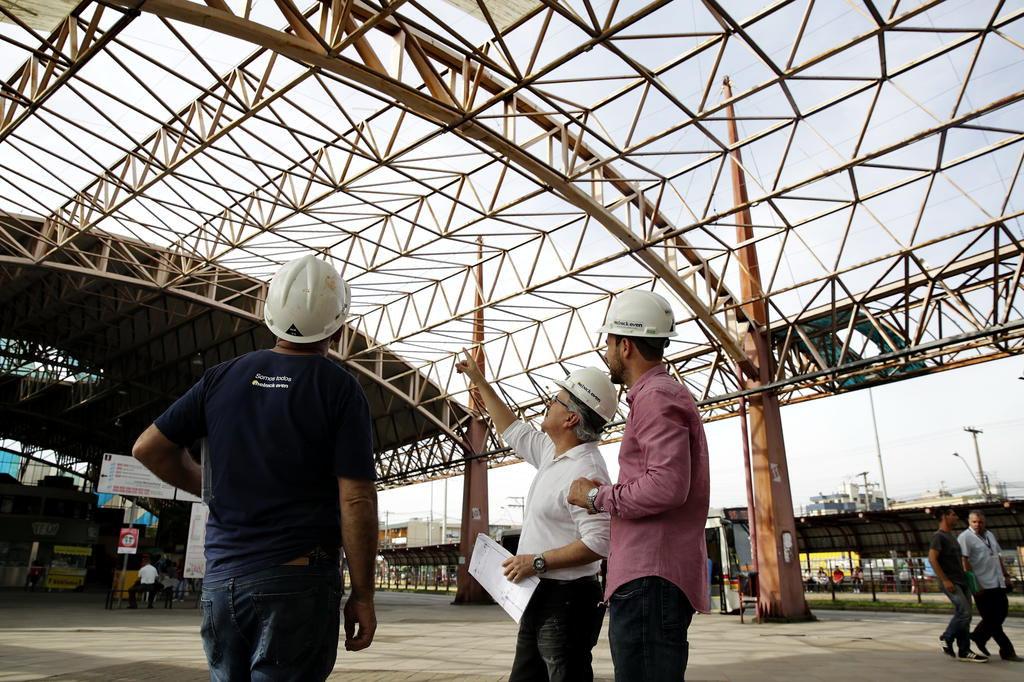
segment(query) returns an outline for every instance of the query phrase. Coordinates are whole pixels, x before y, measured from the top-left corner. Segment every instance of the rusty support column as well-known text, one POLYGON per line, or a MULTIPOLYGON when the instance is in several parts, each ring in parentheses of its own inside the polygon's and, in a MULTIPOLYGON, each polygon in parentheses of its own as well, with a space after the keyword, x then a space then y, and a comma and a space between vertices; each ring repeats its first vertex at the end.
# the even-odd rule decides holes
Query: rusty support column
MULTIPOLYGON (((748 403, 750 444, 753 473, 753 499, 756 515, 754 519, 759 575, 759 616, 768 620, 789 620, 810 618, 810 613, 804 595, 799 563, 799 554, 779 404, 776 392, 763 392, 751 397, 748 403)), ((767 308, 761 281, 751 217, 748 208, 736 213, 737 244, 747 244, 736 251, 740 267, 741 294, 749 323, 743 342, 744 351, 757 370, 757 377, 747 377, 745 388, 756 388, 772 382, 774 366, 767 330, 768 320, 767 308)), ((731 152, 734 204, 745 206, 748 200, 740 150, 736 148, 731 152)), ((730 145, 736 146, 738 135, 732 103, 726 109, 730 145)), ((724 93, 727 100, 732 98, 731 84, 727 76, 724 82, 724 93)))
MULTIPOLYGON (((750 455, 748 428, 747 403, 746 398, 741 396, 738 404, 741 431, 743 459, 744 466, 748 517, 748 535, 751 547, 751 564, 755 573, 759 575, 757 533, 756 520, 757 516, 753 498, 752 471, 750 455)), ((756 604, 755 613, 757 620, 761 620, 761 603, 759 599, 756 604)), ((738 372, 739 381, 743 382, 743 375, 738 372)))
MULTIPOLYGON (((469 564, 478 533, 489 534, 488 499, 488 463, 486 458, 466 459, 464 471, 464 486, 462 510, 459 564, 457 578, 457 590, 454 604, 491 603, 490 597, 480 584, 469 574, 469 564)), ((479 263, 476 274, 476 313, 474 319, 472 356, 479 365, 484 366, 483 344, 484 340, 483 295, 483 250, 482 239, 477 238, 479 263)), ((467 439, 472 450, 467 455, 480 453, 484 450, 489 426, 485 419, 477 417, 472 419, 468 430, 467 439)), ((483 404, 474 391, 470 398, 470 410, 475 414, 483 414, 483 404)))

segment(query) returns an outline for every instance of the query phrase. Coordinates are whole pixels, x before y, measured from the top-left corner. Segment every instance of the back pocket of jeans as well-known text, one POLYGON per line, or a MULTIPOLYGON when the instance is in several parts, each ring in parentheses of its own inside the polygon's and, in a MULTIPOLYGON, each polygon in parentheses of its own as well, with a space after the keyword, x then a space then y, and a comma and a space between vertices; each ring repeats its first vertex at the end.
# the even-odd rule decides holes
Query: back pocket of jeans
POLYGON ((200 629, 204 652, 211 667, 220 661, 221 654, 221 648, 217 640, 214 613, 214 606, 212 600, 205 599, 201 599, 200 603, 201 607, 202 620, 200 629))
POLYGON ((320 643, 325 631, 327 610, 324 603, 326 596, 323 591, 314 587, 304 591, 285 593, 255 593, 252 597, 253 604, 260 621, 260 630, 258 658, 276 665, 289 665, 297 661, 304 660, 314 653, 320 643))

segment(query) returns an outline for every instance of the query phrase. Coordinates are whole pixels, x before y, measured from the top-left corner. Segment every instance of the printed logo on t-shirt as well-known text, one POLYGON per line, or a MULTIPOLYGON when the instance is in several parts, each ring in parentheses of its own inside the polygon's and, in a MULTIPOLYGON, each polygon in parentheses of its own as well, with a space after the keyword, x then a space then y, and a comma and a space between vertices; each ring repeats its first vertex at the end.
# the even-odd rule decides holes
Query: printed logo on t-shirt
POLYGON ((251 382, 252 386, 260 388, 277 389, 287 389, 291 387, 292 378, 284 375, 270 376, 259 373, 256 373, 254 378, 251 382))
POLYGON ((293 323, 286 331, 286 334, 294 336, 302 337, 302 334, 293 323))

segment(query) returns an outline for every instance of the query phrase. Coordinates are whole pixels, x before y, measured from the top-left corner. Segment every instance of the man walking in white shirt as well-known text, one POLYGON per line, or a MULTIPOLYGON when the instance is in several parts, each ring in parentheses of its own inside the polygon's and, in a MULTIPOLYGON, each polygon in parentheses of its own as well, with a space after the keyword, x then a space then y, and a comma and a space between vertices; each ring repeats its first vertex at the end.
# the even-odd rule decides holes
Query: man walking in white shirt
POLYGON ((1006 590, 1010 582, 1008 572, 1000 557, 1001 548, 993 533, 987 530, 984 513, 977 509, 969 513, 969 527, 957 537, 963 556, 964 570, 973 572, 980 588, 974 597, 981 619, 971 635, 971 639, 983 655, 990 655, 985 645, 991 638, 998 644, 1001 658, 1009 661, 1024 662, 1024 658, 1017 656, 1012 643, 1004 631, 1002 626, 1008 612, 1008 601, 1006 590))
POLYGON ((606 373, 591 367, 572 372, 564 381, 555 381, 561 390, 551 397, 539 432, 518 420, 488 383, 476 362, 469 355, 456 366, 477 388, 494 425, 514 452, 538 470, 526 500, 518 555, 505 561, 505 577, 515 582, 537 574, 541 581, 521 619, 515 658, 508 682, 589 682, 593 680, 591 648, 596 644, 603 620, 602 590, 598 576, 601 559, 607 555, 609 540, 609 518, 607 513, 591 514, 583 508, 569 505, 566 498, 572 481, 581 477, 609 482, 610 478, 597 445, 602 430, 616 412, 617 393, 606 373))

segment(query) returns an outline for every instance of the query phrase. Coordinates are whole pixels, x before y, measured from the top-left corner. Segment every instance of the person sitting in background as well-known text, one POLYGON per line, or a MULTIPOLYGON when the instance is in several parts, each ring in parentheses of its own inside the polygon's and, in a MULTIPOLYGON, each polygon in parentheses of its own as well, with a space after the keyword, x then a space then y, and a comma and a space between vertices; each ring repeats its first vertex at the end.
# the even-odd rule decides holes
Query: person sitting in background
POLYGON ((137 598, 138 591, 144 592, 147 596, 147 608, 152 609, 155 596, 157 591, 160 587, 158 580, 159 574, 155 566, 150 563, 150 557, 147 555, 142 555, 142 566, 139 570, 138 574, 138 578, 129 591, 129 609, 138 609, 137 598))
POLYGON ((840 589, 845 578, 845 574, 841 568, 838 566, 833 569, 832 575, 832 581, 836 588, 836 589, 840 589))
POLYGON ((861 567, 858 566, 854 568, 852 576, 852 581, 853 589, 854 593, 860 593, 863 585, 863 572, 861 567))

